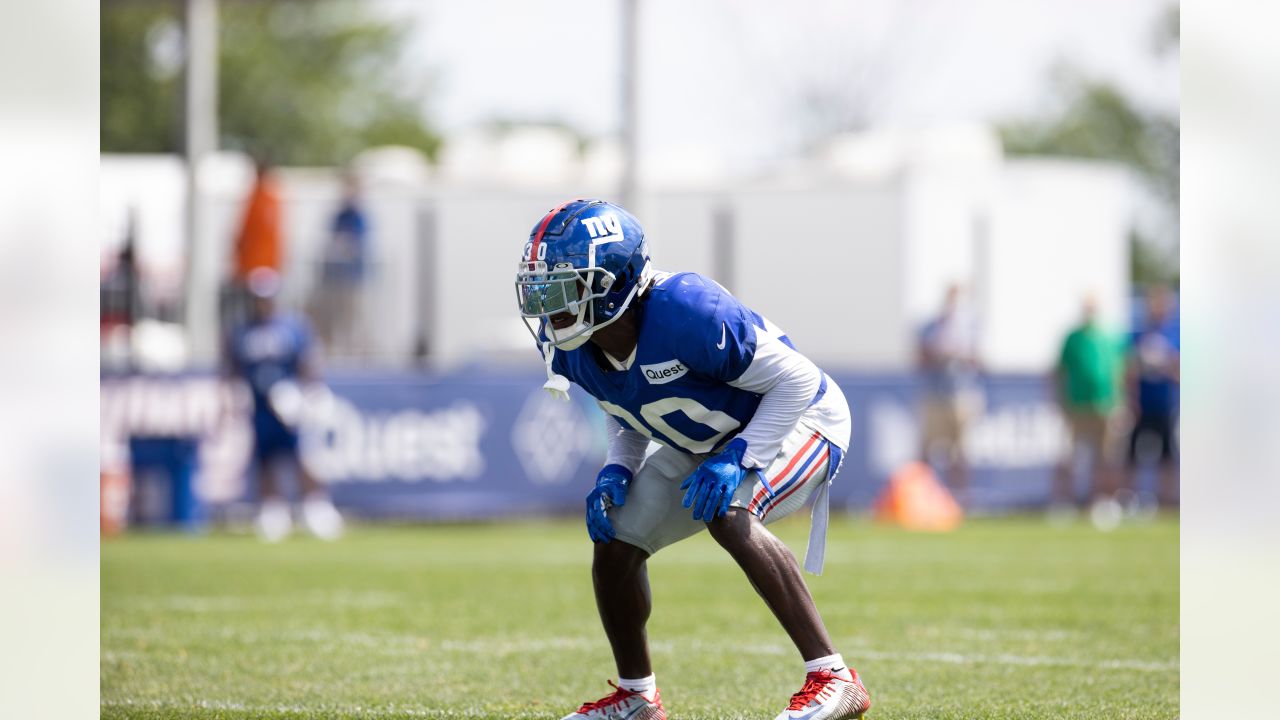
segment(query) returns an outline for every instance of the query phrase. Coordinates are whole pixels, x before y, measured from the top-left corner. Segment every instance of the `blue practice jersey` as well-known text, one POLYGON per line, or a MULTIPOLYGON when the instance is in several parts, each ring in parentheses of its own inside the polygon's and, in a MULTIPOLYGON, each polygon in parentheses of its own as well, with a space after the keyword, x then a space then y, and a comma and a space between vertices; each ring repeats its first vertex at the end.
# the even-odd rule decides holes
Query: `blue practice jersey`
POLYGON ((659 274, 640 303, 629 312, 640 312, 638 345, 628 370, 614 370, 597 346, 590 342, 572 351, 555 350, 551 369, 578 384, 625 428, 633 429, 667 446, 692 454, 709 453, 746 427, 760 405, 762 395, 729 384, 741 378, 751 364, 761 338, 774 338, 795 349, 781 330, 744 305, 711 279, 695 273, 659 274))
POLYGON ((1170 414, 1176 411, 1178 399, 1178 385, 1169 374, 1169 367, 1176 363, 1180 350, 1180 335, 1178 325, 1168 324, 1161 327, 1148 327, 1131 335, 1132 350, 1137 362, 1139 407, 1143 413, 1158 415, 1170 414))
POLYGON ((311 333, 306 321, 290 315, 279 315, 262 322, 252 321, 235 329, 230 340, 229 353, 233 371, 247 382, 253 395, 255 423, 275 417, 270 409, 269 394, 272 386, 283 380, 298 380, 305 359, 312 349, 311 333))

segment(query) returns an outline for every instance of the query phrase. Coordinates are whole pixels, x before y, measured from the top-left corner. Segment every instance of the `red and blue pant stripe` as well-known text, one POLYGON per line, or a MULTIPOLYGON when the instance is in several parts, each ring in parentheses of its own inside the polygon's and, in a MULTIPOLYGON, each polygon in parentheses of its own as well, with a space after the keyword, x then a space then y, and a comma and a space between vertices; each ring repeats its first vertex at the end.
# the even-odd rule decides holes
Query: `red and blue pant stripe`
POLYGON ((806 484, 813 476, 830 458, 830 443, 818 433, 814 432, 779 473, 772 478, 762 477, 762 482, 766 487, 759 488, 746 509, 762 519, 773 509, 806 484))

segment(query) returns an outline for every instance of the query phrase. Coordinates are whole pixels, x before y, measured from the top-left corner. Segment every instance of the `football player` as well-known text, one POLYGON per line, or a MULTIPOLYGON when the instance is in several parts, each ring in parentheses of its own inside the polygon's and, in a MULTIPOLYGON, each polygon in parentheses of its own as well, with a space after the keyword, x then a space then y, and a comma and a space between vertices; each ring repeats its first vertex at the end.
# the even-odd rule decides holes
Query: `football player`
POLYGON ((307 529, 321 539, 334 540, 343 532, 343 521, 324 489, 298 458, 298 407, 302 402, 300 385, 318 385, 320 381, 309 327, 302 318, 277 311, 276 299, 281 287, 280 276, 270 268, 255 268, 248 275, 245 283, 252 302, 250 321, 233 330, 224 349, 224 375, 244 381, 250 389, 253 402, 253 424, 254 436, 253 461, 259 484, 260 507, 255 526, 260 537, 269 542, 279 542, 292 530, 292 513, 280 489, 277 475, 285 464, 293 466, 299 479, 303 496, 302 517, 307 529))
POLYGON ((703 275, 655 271, 640 223, 624 209, 604 201, 578 199, 551 210, 534 227, 519 264, 516 285, 521 313, 544 354, 549 390, 566 398, 570 380, 594 397, 607 416, 608 456, 586 501, 586 526, 594 545, 593 576, 597 605, 620 676, 613 693, 583 705, 564 719, 662 720, 666 717, 650 660, 645 627, 652 606, 645 563, 652 554, 706 528, 742 569, 795 644, 806 665, 806 681, 777 719, 831 720, 861 717, 871 703, 856 671, 836 652, 792 552, 765 526, 799 509, 816 492, 806 569, 820 573, 826 532, 828 485, 836 473, 850 433, 848 404, 836 384, 795 348, 783 331, 703 275))

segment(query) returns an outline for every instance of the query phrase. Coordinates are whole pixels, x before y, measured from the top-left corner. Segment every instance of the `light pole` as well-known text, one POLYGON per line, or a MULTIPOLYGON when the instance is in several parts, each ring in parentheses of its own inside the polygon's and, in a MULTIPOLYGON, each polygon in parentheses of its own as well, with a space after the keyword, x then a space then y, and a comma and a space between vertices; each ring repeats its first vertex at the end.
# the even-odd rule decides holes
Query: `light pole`
POLYGON ((200 357, 206 349, 212 352, 215 342, 205 348, 198 331, 217 323, 217 306, 198 272, 202 254, 200 246, 202 219, 199 207, 199 165, 204 156, 217 150, 218 135, 217 100, 218 68, 218 13, 217 0, 184 0, 183 25, 186 52, 183 70, 183 145, 187 184, 186 227, 186 260, 184 264, 184 292, 183 315, 189 349, 193 358, 200 357))
POLYGON ((637 180, 638 72, 638 0, 621 0, 621 120, 620 125, 623 154, 623 164, 618 193, 620 203, 635 212, 637 180))

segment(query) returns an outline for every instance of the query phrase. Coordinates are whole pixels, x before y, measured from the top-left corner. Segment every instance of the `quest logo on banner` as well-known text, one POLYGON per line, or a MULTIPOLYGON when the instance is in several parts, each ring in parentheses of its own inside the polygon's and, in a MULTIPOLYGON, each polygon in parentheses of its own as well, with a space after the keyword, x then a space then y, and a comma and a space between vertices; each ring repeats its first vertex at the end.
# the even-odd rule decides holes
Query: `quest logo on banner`
POLYGON ((426 411, 410 408, 389 412, 362 412, 347 399, 335 396, 327 412, 304 420, 301 429, 301 460, 318 478, 326 482, 430 481, 443 483, 476 480, 485 469, 485 460, 480 448, 487 422, 482 412, 471 402, 457 401, 449 406, 426 411))
POLYGON ((686 374, 689 370, 678 360, 672 360, 651 365, 640 365, 642 372, 650 384, 663 384, 671 382, 686 374))

